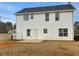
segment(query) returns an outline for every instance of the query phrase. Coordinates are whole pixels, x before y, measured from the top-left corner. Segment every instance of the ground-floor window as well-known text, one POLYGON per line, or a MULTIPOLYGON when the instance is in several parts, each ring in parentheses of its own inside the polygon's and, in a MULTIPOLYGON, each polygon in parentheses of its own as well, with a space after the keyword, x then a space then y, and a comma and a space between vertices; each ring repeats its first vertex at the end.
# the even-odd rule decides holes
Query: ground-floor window
POLYGON ((49 31, 47 29, 43 29, 43 33, 47 33, 49 31))
POLYGON ((59 36, 68 36, 68 29, 66 28, 60 28, 59 31, 59 36))
POLYGON ((30 29, 27 29, 27 36, 30 36, 30 29))

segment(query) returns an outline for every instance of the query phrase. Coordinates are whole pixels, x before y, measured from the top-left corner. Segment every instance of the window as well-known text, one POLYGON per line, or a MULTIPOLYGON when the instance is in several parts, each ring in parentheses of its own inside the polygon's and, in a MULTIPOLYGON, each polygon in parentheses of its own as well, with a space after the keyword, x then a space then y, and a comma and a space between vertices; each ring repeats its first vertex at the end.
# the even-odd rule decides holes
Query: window
POLYGON ((29 20, 29 15, 27 14, 24 15, 24 20, 29 20))
POLYGON ((31 19, 33 19, 33 14, 31 14, 31 19))
POLYGON ((49 21, 49 14, 47 13, 45 13, 45 21, 49 21))
POLYGON ((44 28, 43 33, 47 33, 47 29, 45 29, 44 28))
POLYGON ((56 12, 55 15, 55 20, 58 21, 59 21, 59 12, 56 12))
POLYGON ((67 28, 61 29, 63 28, 59 29, 59 36, 68 36, 68 29, 67 28))
POLYGON ((27 36, 30 36, 30 29, 27 29, 27 36))

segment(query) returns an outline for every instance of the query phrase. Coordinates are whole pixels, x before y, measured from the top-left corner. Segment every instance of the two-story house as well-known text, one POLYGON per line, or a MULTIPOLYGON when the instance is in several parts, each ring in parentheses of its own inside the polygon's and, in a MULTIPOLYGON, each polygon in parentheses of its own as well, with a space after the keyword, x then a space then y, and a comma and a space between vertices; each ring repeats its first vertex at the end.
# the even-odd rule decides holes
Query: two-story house
POLYGON ((17 41, 19 39, 32 40, 36 39, 37 40, 74 40, 74 33, 73 18, 73 12, 75 8, 70 4, 65 4, 63 5, 49 6, 35 7, 29 8, 25 8, 20 11, 16 13, 16 37, 17 41))

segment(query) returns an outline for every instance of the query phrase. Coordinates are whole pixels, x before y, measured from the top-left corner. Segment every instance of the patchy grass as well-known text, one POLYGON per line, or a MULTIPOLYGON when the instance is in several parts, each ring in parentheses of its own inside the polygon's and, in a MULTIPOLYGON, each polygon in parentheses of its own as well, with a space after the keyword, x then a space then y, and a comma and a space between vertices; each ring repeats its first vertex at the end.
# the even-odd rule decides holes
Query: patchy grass
POLYGON ((74 42, 76 41, 56 41, 50 40, 52 41, 45 41, 41 43, 29 43, 25 42, 27 43, 23 42, 25 43, 21 42, 23 43, 12 41, 10 41, 6 42, 8 41, 4 42, 3 43, 1 42, 0 41, 0 46, 1 46, 1 44, 1 43, 4 44, 6 45, 3 45, 2 46, 4 47, 1 47, 0 48, 0 55, 3 56, 68 56, 66 55, 71 56, 75 55, 73 56, 79 55, 79 41, 74 42))

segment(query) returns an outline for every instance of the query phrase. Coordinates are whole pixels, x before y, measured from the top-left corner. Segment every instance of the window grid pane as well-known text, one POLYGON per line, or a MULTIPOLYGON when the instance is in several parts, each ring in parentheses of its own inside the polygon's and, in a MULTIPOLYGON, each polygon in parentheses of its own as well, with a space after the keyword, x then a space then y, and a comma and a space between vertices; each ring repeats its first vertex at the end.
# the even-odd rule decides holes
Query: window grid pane
POLYGON ((68 36, 68 29, 59 29, 59 36, 68 36))
POLYGON ((59 33, 59 36, 63 36, 63 33, 59 33))
POLYGON ((56 17, 59 17, 59 12, 57 12, 56 15, 56 17))
POLYGON ((66 29, 64 29, 64 32, 68 32, 68 30, 66 29))
POLYGON ((63 29, 59 29, 59 32, 63 32, 63 29))
POLYGON ((58 21, 59 19, 59 12, 56 12, 55 15, 55 20, 58 21))
POLYGON ((68 36, 68 33, 64 33, 64 36, 68 36))
POLYGON ((30 33, 27 33, 27 36, 30 36, 30 33))
POLYGON ((31 19, 33 19, 33 14, 31 14, 31 19))
POLYGON ((30 29, 27 29, 27 32, 30 32, 30 29))
POLYGON ((46 33, 47 33, 47 29, 44 29, 43 32, 46 33))
POLYGON ((27 36, 30 36, 30 29, 27 29, 27 36))
POLYGON ((24 20, 29 20, 29 15, 27 14, 25 15, 24 16, 24 20))
POLYGON ((49 21, 49 14, 47 12, 45 15, 45 21, 49 21))

